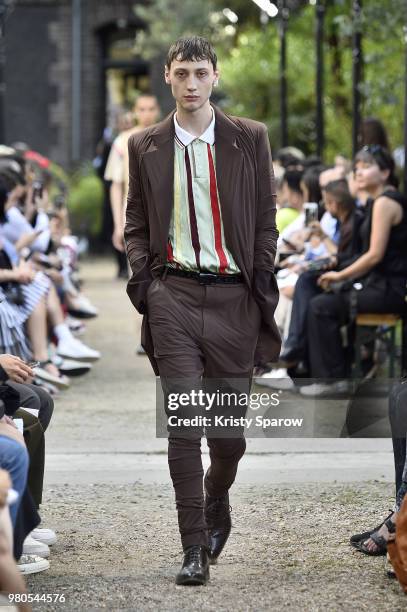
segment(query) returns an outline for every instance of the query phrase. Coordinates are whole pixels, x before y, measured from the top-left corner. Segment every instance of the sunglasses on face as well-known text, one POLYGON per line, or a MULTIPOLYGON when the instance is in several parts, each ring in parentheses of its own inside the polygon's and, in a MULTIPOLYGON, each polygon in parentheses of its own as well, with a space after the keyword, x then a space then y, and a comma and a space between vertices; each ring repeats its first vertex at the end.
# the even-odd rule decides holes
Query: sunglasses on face
POLYGON ((382 153, 384 152, 384 148, 380 145, 365 145, 362 149, 363 152, 365 152, 373 154, 382 153))

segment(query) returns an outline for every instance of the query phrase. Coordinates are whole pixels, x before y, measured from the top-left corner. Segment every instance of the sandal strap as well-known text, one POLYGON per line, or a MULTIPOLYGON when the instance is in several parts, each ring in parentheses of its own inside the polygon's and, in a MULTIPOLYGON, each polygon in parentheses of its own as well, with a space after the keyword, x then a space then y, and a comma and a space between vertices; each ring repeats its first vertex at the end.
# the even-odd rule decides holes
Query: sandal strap
POLYGON ((370 538, 376 545, 379 549, 383 550, 387 550, 387 543, 386 539, 382 536, 378 535, 377 531, 376 533, 371 534, 370 538))
POLYGON ((51 359, 46 359, 48 360, 40 361, 39 363, 40 367, 44 367, 45 366, 53 363, 51 359))
POLYGON ((384 523, 389 533, 395 533, 396 531, 396 527, 395 522, 394 524, 392 520, 391 522, 390 516, 384 523))

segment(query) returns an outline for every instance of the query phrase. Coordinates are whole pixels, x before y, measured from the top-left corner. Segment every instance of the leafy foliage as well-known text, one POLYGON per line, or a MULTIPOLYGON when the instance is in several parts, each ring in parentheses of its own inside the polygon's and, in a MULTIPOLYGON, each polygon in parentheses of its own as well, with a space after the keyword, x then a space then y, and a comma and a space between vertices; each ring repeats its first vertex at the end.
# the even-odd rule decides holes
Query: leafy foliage
POLYGON ((101 181, 94 171, 91 165, 86 165, 71 177, 69 189, 68 206, 70 221, 73 232, 95 238, 99 236, 101 230, 103 202, 103 186, 101 181))
MULTIPOLYGON (((268 125, 272 146, 278 149, 280 142, 279 50, 278 19, 261 26, 258 6, 248 0, 228 0, 227 6, 238 15, 240 21, 232 26, 223 13, 225 0, 208 0, 204 2, 193 0, 151 0, 147 6, 137 7, 135 12, 147 23, 148 29, 136 42, 144 56, 162 55, 179 36, 194 33, 209 37, 215 45, 220 58, 221 74, 219 94, 222 106, 230 112, 264 121, 268 125)), ((386 124, 393 147, 403 143, 405 72, 405 50, 403 26, 407 21, 407 9, 405 0, 364 0, 360 23, 355 24, 352 19, 353 0, 325 0, 324 83, 324 105, 326 146, 325 157, 328 162, 339 152, 349 156, 351 151, 352 107, 352 34, 355 28, 360 28, 363 38, 364 79, 360 87, 363 97, 363 115, 379 117, 386 124)), ((287 59, 289 142, 309 153, 314 152, 316 143, 315 104, 316 53, 315 48, 315 8, 306 0, 285 0, 290 10, 287 32, 287 59)))

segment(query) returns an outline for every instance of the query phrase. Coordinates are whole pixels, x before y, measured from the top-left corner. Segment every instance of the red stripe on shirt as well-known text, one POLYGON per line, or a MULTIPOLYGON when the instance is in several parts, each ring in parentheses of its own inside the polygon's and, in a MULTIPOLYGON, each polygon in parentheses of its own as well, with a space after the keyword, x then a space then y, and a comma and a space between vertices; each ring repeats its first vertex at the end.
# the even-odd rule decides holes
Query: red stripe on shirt
POLYGON ((220 210, 217 191, 216 177, 212 154, 210 145, 207 143, 210 179, 210 193, 212 213, 214 229, 215 248, 220 263, 219 270, 220 274, 225 273, 228 263, 226 255, 223 249, 222 243, 221 220, 220 210))
POLYGON ((172 245, 170 240, 168 240, 167 245, 167 260, 168 262, 172 262, 174 261, 172 245))
POLYGON ((200 245, 194 202, 192 183, 192 177, 190 161, 188 152, 186 147, 185 150, 185 160, 187 176, 188 194, 189 211, 190 219, 191 233, 192 245, 194 249, 196 262, 198 269, 200 269, 200 245))

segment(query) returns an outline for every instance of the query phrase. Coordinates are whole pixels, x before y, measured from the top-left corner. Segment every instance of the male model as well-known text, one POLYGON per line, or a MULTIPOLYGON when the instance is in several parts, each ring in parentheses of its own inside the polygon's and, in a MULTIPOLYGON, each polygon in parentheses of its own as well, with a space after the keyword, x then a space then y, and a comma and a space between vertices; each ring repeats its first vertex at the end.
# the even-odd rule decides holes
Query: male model
MULTIPOLYGON (((273 318, 278 292, 273 270, 277 236, 274 180, 267 132, 265 125, 251 120, 227 116, 208 101, 219 77, 216 54, 208 41, 199 37, 180 39, 169 49, 165 69, 165 79, 176 101, 176 110, 160 123, 131 137, 129 141, 130 178, 125 231, 127 252, 133 275, 126 289, 136 309, 143 314, 142 343, 162 384, 165 397, 181 389, 197 390, 204 382, 212 389, 246 381, 248 391, 254 363, 276 360, 280 349, 280 339, 273 318)), ((198 426, 181 428, 169 427, 168 461, 175 492, 180 534, 185 556, 176 584, 205 584, 209 577, 209 564, 216 561, 229 536, 231 525, 228 491, 235 479, 238 462, 245 452, 245 442, 241 428, 234 434, 207 436, 211 463, 204 480, 200 447, 203 428, 198 426)), ((197 415, 192 403, 176 415, 197 415)), ((243 410, 237 405, 230 408, 229 414, 241 416, 243 410)), ((174 415, 166 405, 167 415, 174 415)))

